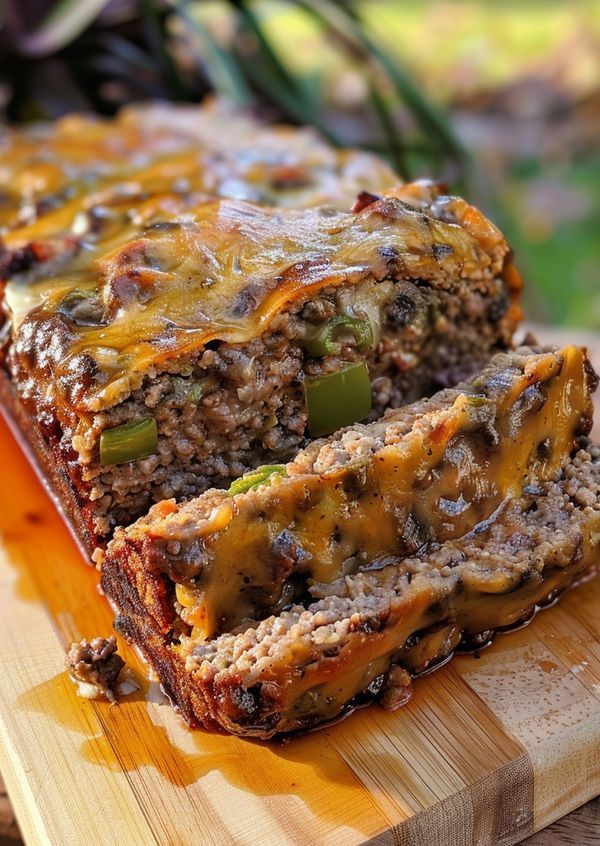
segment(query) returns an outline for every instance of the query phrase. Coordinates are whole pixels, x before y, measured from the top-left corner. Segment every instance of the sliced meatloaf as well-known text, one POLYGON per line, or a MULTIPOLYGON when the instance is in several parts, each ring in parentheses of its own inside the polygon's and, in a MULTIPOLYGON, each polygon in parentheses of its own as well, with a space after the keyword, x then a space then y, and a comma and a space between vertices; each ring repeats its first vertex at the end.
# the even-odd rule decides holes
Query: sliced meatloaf
POLYGON ((196 637, 209 637, 253 619, 260 619, 302 597, 313 583, 331 583, 386 554, 408 555, 431 544, 462 536, 491 515, 511 496, 519 496, 524 488, 553 477, 568 459, 578 437, 589 432, 596 378, 582 349, 572 346, 561 350, 535 351, 528 348, 494 357, 490 365, 469 382, 388 414, 375 423, 354 425, 325 440, 315 441, 286 465, 264 466, 233 483, 229 491, 212 490, 189 502, 177 505, 173 499, 161 502, 130 527, 117 530, 106 554, 112 562, 135 559, 135 570, 154 581, 162 602, 149 609, 165 632, 184 623, 196 637))
POLYGON ((314 584, 310 589, 313 598, 252 624, 208 641, 181 633, 164 634, 144 603, 147 578, 132 558, 120 563, 108 559, 103 574, 104 588, 118 600, 120 612, 115 626, 137 644, 157 671, 168 695, 189 723, 265 739, 279 733, 299 730, 341 716, 362 696, 379 697, 388 707, 403 703, 410 694, 410 678, 446 659, 463 639, 485 643, 494 630, 528 619, 536 608, 555 597, 600 561, 600 448, 586 442, 554 479, 524 486, 521 495, 508 496, 493 520, 484 521, 461 538, 428 545, 409 557, 386 556, 362 563, 358 571, 328 585, 314 584))
POLYGON ((225 200, 199 201, 197 196, 170 192, 119 200, 111 226, 96 225, 93 213, 68 235, 46 240, 8 266, 4 302, 11 329, 5 348, 4 367, 13 387, 3 393, 40 447, 90 547, 104 539, 116 525, 130 523, 155 500, 192 497, 211 486, 221 486, 266 461, 285 461, 308 437, 324 434, 360 419, 369 419, 440 386, 454 384, 479 367, 494 351, 507 348, 519 315, 517 300, 520 283, 502 234, 477 210, 428 182, 402 187, 382 197, 362 194, 352 213, 318 209, 290 211, 225 200))

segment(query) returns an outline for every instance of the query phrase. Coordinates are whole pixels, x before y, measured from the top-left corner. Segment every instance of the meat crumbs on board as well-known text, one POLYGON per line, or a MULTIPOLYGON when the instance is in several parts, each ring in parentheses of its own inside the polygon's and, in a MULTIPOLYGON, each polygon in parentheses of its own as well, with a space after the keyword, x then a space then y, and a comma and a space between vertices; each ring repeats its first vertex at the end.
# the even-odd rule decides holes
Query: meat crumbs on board
POLYGON ((125 664, 123 660, 117 653, 117 644, 115 636, 92 638, 89 642, 85 639, 78 643, 73 643, 66 657, 66 666, 78 689, 78 695, 90 699, 103 698, 112 703, 116 701, 115 689, 119 675, 125 664))

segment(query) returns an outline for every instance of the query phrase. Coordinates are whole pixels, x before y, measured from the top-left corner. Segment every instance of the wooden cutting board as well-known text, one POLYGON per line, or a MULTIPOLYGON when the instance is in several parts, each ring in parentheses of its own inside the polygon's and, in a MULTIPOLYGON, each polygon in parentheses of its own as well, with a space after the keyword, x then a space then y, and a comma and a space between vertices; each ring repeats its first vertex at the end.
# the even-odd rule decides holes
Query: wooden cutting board
POLYGON ((446 667, 416 682, 414 700, 393 715, 373 706, 334 726, 282 744, 266 744, 188 730, 163 700, 156 684, 144 681, 144 667, 124 642, 119 648, 143 687, 116 706, 79 699, 63 668, 64 650, 73 640, 111 632, 112 611, 97 589, 97 573, 84 563, 67 530, 4 423, 0 421, 0 669, 0 765, 27 844, 152 844, 186 846, 318 844, 394 844, 398 846, 489 846, 513 844, 600 793, 600 577, 577 588, 519 632, 499 636, 494 645, 479 656, 458 656, 446 667))

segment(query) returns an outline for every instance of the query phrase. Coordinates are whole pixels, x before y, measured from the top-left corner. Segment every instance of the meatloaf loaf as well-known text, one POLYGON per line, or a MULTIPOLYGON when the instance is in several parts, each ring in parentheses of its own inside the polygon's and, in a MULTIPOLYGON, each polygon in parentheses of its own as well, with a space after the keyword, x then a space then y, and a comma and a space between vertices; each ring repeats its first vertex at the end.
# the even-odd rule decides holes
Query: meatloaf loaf
POLYGON ((233 200, 199 200, 196 194, 155 193, 123 204, 107 229, 96 227, 93 214, 81 227, 49 239, 8 262, 4 301, 11 327, 6 339, 4 369, 11 381, 13 403, 50 457, 49 470, 59 475, 89 548, 104 540, 116 525, 132 522, 155 500, 192 497, 211 486, 223 486, 261 462, 287 460, 309 435, 325 434, 357 420, 378 417, 384 410, 466 377, 496 350, 508 348, 519 313, 517 301, 520 282, 502 234, 477 210, 430 183, 416 183, 383 195, 361 194, 353 212, 272 209, 233 200))
POLYGON ((108 558, 148 575, 144 595, 149 601, 148 609, 163 631, 191 629, 193 637, 207 637, 268 615, 302 597, 312 583, 331 583, 389 553, 408 555, 428 545, 460 537, 493 514, 509 496, 519 496, 524 488, 554 477, 568 459, 578 436, 589 433, 596 380, 583 350, 573 346, 560 350, 537 351, 526 349, 496 356, 489 366, 468 383, 387 414, 377 423, 354 425, 325 440, 315 441, 286 465, 264 466, 233 483, 229 491, 213 490, 180 506, 172 499, 161 502, 130 527, 117 530, 108 548, 108 558))
MULTIPOLYGON (((207 639, 202 630, 186 623, 171 580, 165 574, 181 549, 175 533, 160 553, 149 523, 147 544, 127 543, 121 535, 108 549, 102 568, 102 585, 117 607, 116 629, 137 644, 159 676, 170 698, 190 724, 223 729, 237 734, 267 738, 279 733, 299 730, 337 717, 365 697, 380 696, 386 706, 402 704, 410 694, 410 679, 447 658, 462 641, 481 644, 490 640, 494 630, 520 623, 600 562, 600 449, 577 434, 589 428, 589 392, 567 387, 551 400, 558 408, 546 409, 539 399, 550 387, 533 378, 531 392, 517 393, 501 437, 507 440, 501 476, 509 481, 499 505, 482 521, 479 509, 461 524, 460 537, 443 529, 439 536, 419 537, 412 552, 391 553, 383 546, 379 555, 374 544, 365 556, 354 554, 335 581, 306 579, 304 593, 286 607, 207 639), (562 455, 553 455, 554 437, 529 442, 535 451, 524 466, 520 446, 534 432, 520 427, 523 416, 531 415, 545 432, 548 419, 573 398, 576 414, 555 422, 554 431, 562 445, 562 455)), ((480 419, 481 447, 474 455, 462 433, 445 451, 463 454, 458 467, 475 463, 469 472, 485 474, 499 447, 493 432, 480 419)), ((405 479, 397 487, 399 498, 409 488, 417 499, 431 479, 421 477, 417 467, 405 468, 405 479)), ((484 402, 506 378, 510 391, 515 363, 510 360, 496 370, 496 385, 474 384, 484 402)), ((449 502, 460 503, 461 486, 457 485, 449 502)), ((587 370, 588 387, 592 389, 592 373, 587 370)), ((184 521, 183 543, 189 538, 184 521)), ((430 483, 438 483, 435 468, 430 483)), ((332 544, 344 541, 333 534, 332 544)), ((447 409, 442 397, 440 415, 447 409)), ((394 489, 386 493, 393 502, 394 489)), ((315 513, 314 532, 319 531, 315 513)), ((492 493, 490 507, 497 501, 492 493)))
POLYGON ((9 248, 68 232, 76 219, 81 227, 87 214, 93 216, 95 228, 115 226, 113 207, 126 200, 132 208, 147 195, 170 191, 184 195, 195 192, 293 208, 330 204, 341 209, 349 208, 358 192, 367 187, 376 192, 392 188, 399 180, 381 158, 358 150, 335 150, 309 127, 266 126, 250 114, 213 100, 200 107, 161 103, 128 107, 112 120, 91 115, 69 115, 57 121, 6 131, 0 135, 0 235, 6 235, 9 248))

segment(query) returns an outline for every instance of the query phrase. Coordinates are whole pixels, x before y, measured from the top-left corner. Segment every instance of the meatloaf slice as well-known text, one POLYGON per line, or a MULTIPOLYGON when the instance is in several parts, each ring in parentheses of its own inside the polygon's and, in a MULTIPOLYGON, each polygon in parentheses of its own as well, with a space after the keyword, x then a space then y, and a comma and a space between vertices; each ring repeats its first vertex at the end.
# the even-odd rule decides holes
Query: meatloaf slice
POLYGON ((158 499, 191 497, 211 486, 224 486, 251 467, 291 457, 306 439, 382 412, 469 375, 495 352, 508 346, 519 315, 517 300, 520 283, 501 233, 475 209, 430 183, 415 183, 382 196, 362 195, 353 213, 272 209, 228 200, 199 202, 197 197, 157 193, 130 203, 125 196, 110 227, 95 232, 92 220, 66 238, 48 241, 11 268, 3 299, 12 324, 4 361, 18 401, 46 444, 70 489, 90 546, 103 541, 116 525, 130 523, 158 499))
POLYGON ((573 346, 558 350, 521 350, 496 356, 488 367, 467 383, 385 415, 379 422, 355 425, 307 447, 286 465, 262 467, 232 484, 230 491, 214 490, 179 506, 172 499, 158 504, 132 526, 117 531, 107 550, 108 566, 118 566, 121 560, 135 560, 135 570, 160 585, 165 602, 149 609, 164 632, 184 624, 192 628, 194 637, 208 637, 270 614, 303 596, 313 583, 331 583, 388 554, 409 555, 436 543, 463 536, 528 487, 553 477, 568 460, 578 437, 589 432, 596 379, 583 350, 573 346))
POLYGON ((450 655, 462 639, 488 641, 493 630, 528 619, 536 608, 555 597, 600 561, 600 447, 584 443, 555 479, 525 486, 521 495, 510 496, 494 520, 484 522, 459 539, 448 540, 403 559, 391 556, 363 564, 358 572, 329 585, 314 584, 310 590, 315 600, 291 607, 257 624, 210 640, 164 634, 147 610, 140 588, 147 580, 135 560, 109 561, 102 576, 105 589, 120 601, 117 628, 140 647, 159 675, 168 695, 190 724, 222 729, 240 735, 268 738, 279 733, 299 730, 339 716, 362 694, 383 696, 384 705, 405 701, 410 692, 409 676, 431 668, 450 655))

